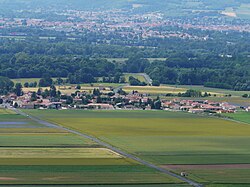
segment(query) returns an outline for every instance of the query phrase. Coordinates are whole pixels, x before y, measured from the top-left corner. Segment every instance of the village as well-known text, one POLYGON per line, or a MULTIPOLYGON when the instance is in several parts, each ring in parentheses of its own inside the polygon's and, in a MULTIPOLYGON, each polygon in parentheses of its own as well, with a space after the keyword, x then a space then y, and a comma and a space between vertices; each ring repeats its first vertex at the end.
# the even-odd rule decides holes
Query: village
POLYGON ((50 90, 39 88, 37 92, 28 91, 19 96, 13 93, 5 96, 1 96, 2 106, 6 106, 25 109, 51 109, 62 110, 71 109, 94 110, 155 110, 178 111, 193 113, 213 113, 217 114, 226 113, 233 113, 244 110, 250 113, 250 107, 237 106, 226 102, 218 102, 192 97, 188 98, 176 97, 167 98, 153 97, 146 93, 140 93, 137 91, 132 91, 131 93, 127 93, 120 89, 116 91, 111 87, 107 88, 103 87, 97 87, 92 90, 94 91, 84 91, 78 90, 71 94, 63 94, 56 90, 56 87, 52 87, 50 90))

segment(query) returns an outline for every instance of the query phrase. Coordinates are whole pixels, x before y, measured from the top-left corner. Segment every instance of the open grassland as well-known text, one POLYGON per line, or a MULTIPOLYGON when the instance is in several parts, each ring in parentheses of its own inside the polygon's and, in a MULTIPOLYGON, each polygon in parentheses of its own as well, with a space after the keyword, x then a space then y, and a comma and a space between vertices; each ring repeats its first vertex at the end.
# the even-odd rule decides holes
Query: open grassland
MULTIPOLYGON (((69 110, 67 111, 48 111, 26 110, 28 113, 72 129, 95 136, 113 145, 129 152, 151 162, 163 166, 173 164, 184 165, 189 164, 193 165, 238 164, 250 164, 250 125, 214 118, 178 112, 152 111, 76 111, 69 110)), ((250 184, 249 180, 246 176, 250 174, 250 169, 238 169, 239 173, 234 169, 220 169, 214 173, 205 168, 199 169, 188 169, 189 177, 193 178, 206 184, 219 183, 224 183, 226 184, 238 182, 250 184)), ((172 170, 178 174, 181 170, 172 170)))
POLYGON ((212 94, 210 95, 215 95, 220 98, 220 97, 224 97, 226 95, 230 95, 233 97, 242 97, 242 95, 246 94, 250 94, 250 91, 236 91, 223 89, 215 88, 210 88, 202 86, 183 85, 162 85, 158 87, 150 86, 141 87, 137 86, 128 86, 124 88, 125 91, 129 91, 136 90, 142 93, 161 94, 165 94, 170 93, 175 94, 182 93, 188 90, 189 89, 198 90, 204 93, 206 92, 212 94))
MULTIPOLYGON (((200 98, 196 97, 198 98, 182 97, 178 99, 186 100, 184 99, 190 100, 188 99, 201 100, 207 100, 217 102, 228 102, 228 103, 240 106, 250 106, 250 100, 249 98, 237 97, 215 97, 211 96, 213 97, 202 97, 200 98)), ((162 98, 169 100, 177 98, 178 97, 162 97, 162 98)))
POLYGON ((125 86, 123 90, 127 92, 138 91, 140 93, 157 94, 165 94, 170 93, 174 94, 183 93, 188 89, 181 88, 177 88, 169 86, 162 86, 158 87, 152 86, 125 86))
POLYGON ((39 124, 35 122, 30 119, 20 115, 10 112, 5 112, 2 114, 0 114, 0 131, 1 133, 1 129, 8 128, 42 128, 46 127, 46 126, 39 124))
POLYGON ((128 82, 129 82, 129 77, 131 76, 139 80, 139 81, 147 83, 147 81, 144 76, 143 76, 139 74, 125 74, 125 81, 128 82))
POLYGON ((0 148, 0 158, 73 158, 121 158, 121 156, 120 155, 115 153, 110 150, 103 148, 0 148))
MULTIPOLYGON (((207 88, 203 86, 190 86, 180 85, 176 86, 170 85, 162 85, 158 87, 152 86, 126 86, 122 89, 127 92, 137 91, 140 93, 147 93, 153 95, 159 95, 174 94, 183 93, 187 91, 188 89, 192 89, 201 91, 204 94, 206 92, 211 94, 213 96, 209 97, 197 98, 193 98, 191 99, 201 100, 208 100, 222 102, 226 102, 238 105, 246 106, 250 106, 250 99, 248 98, 243 98, 242 95, 246 94, 250 94, 250 91, 237 91, 221 89, 213 88, 207 88), (231 97, 227 96, 231 94, 231 97)), ((166 99, 172 99, 177 97, 166 97, 166 99)), ((189 99, 191 98, 181 98, 184 99, 189 99)))
MULTIPOLYGON (((100 86, 102 90, 101 91, 106 93, 111 91, 111 88, 115 88, 121 86, 125 85, 124 84, 108 83, 96 83, 94 84, 81 84, 81 89, 78 89, 74 88, 78 85, 72 85, 56 86, 56 89, 60 91, 62 94, 66 94, 71 95, 71 94, 76 92, 77 91, 84 91, 88 93, 92 93, 94 89, 100 89, 100 86)), ((28 88, 22 88, 22 89, 25 93, 30 92, 38 92, 36 91, 40 88, 37 87, 33 88, 34 87, 30 87, 28 88)), ((47 89, 51 89, 48 87, 42 87, 43 90, 47 89)))
POLYGON ((12 111, 7 109, 0 109, 0 115, 7 114, 16 114, 12 111))
POLYGON ((42 124, 39 124, 31 119, 14 113, 7 110, 0 110, 0 135, 0 185, 10 185, 17 184, 22 185, 33 184, 68 184, 72 185, 79 184, 155 184, 182 184, 182 182, 176 179, 141 165, 131 159, 125 158, 118 154, 108 149, 104 148, 98 144, 88 139, 60 130, 50 127, 46 127, 42 124), (26 125, 25 128, 19 125, 26 125), (10 127, 11 124, 15 126, 10 127))
POLYGON ((80 166, 78 165, 85 166, 100 166, 119 165, 137 165, 137 163, 129 159, 123 158, 1 158, 0 163, 0 165, 7 165, 11 166, 20 165, 20 166, 27 165, 32 165, 30 166, 36 165, 41 166, 45 166, 52 165, 50 166, 57 165, 66 165, 71 166, 75 165, 80 166))
POLYGON ((239 121, 246 123, 249 123, 250 125, 250 112, 236 112, 238 113, 230 114, 224 114, 224 115, 233 119, 239 121))
POLYGON ((240 7, 236 10, 237 15, 241 18, 246 19, 250 19, 250 3, 242 3, 240 7))
POLYGON ((182 86, 184 87, 174 86, 162 85, 158 87, 156 86, 126 86, 124 87, 124 91, 129 92, 134 91, 132 90, 137 91, 140 93, 152 94, 157 95, 161 94, 163 95, 170 94, 174 94, 183 93, 187 91, 189 89, 193 89, 198 90, 204 93, 206 92, 212 94, 210 95, 215 95, 219 97, 225 96, 225 94, 223 93, 215 92, 216 90, 203 89, 200 87, 195 87, 189 86, 191 87, 182 86))
POLYGON ((203 92, 208 92, 215 93, 223 95, 227 95, 231 94, 233 96, 240 96, 240 97, 244 94, 250 94, 250 91, 239 91, 229 90, 216 88, 212 88, 201 86, 184 85, 177 85, 173 87, 187 89, 201 90, 203 92))
POLYGON ((1 134, 0 139, 0 147, 19 147, 17 146, 24 147, 75 147, 88 147, 97 146, 97 144, 87 139, 68 133, 42 133, 36 132, 38 133, 5 133, 1 134))
POLYGON ((189 178, 190 178, 198 182, 205 184, 213 184, 216 186, 215 184, 221 184, 221 186, 228 186, 233 185, 233 184, 237 186, 237 184, 240 186, 249 186, 250 180, 249 176, 250 168, 246 169, 238 168, 236 167, 231 169, 225 168, 218 169, 214 168, 209 168, 209 165, 207 168, 199 169, 200 168, 195 169, 191 169, 187 168, 183 169, 178 169, 175 171, 179 172, 183 171, 183 170, 189 173, 189 178))
POLYGON ((151 169, 138 165, 111 165, 107 166, 0 166, 0 173, 1 177, 0 184, 22 184, 24 180, 26 184, 87 184, 117 184, 156 183, 176 183, 180 182, 176 180, 163 174, 160 174, 151 169))
MULTIPOLYGON (((38 84, 41 78, 21 78, 19 79, 11 79, 15 84, 18 83, 22 83, 20 84, 24 85, 24 83, 32 83, 37 82, 38 84)), ((52 78, 54 82, 55 81, 56 81, 57 78, 52 78)), ((61 78, 64 79, 65 81, 65 78, 61 78)))
POLYGON ((101 87, 115 87, 113 88, 117 87, 122 86, 125 84, 117 83, 94 83, 92 84, 81 84, 81 86, 86 87, 92 87, 96 88, 101 87))
POLYGON ((23 86, 25 82, 26 84, 26 82, 29 83, 37 82, 38 84, 40 80, 40 78, 22 78, 20 79, 11 79, 15 84, 17 83, 21 83, 23 86))

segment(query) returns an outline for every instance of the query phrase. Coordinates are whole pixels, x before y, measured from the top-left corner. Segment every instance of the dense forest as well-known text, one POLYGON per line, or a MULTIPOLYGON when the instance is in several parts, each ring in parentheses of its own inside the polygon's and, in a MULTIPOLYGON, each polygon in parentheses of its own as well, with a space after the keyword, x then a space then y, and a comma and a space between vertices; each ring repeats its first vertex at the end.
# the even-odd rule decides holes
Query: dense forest
MULTIPOLYGON (((244 42, 242 48, 237 48, 237 55, 226 56, 218 55, 218 53, 207 53, 201 52, 196 54, 188 50, 175 50, 171 51, 164 48, 135 48, 118 46, 90 45, 74 42, 65 42, 45 41, 41 42, 31 41, 23 41, 1 40, 0 55, 0 76, 12 78, 42 78, 44 74, 48 74, 52 77, 62 77, 67 78, 68 82, 76 84, 81 83, 89 83, 98 81, 98 77, 105 77, 101 80, 105 82, 121 82, 122 73, 148 73, 155 83, 168 84, 203 85, 213 87, 240 90, 250 90, 250 62, 247 53, 248 48, 243 48, 244 42), (124 63, 112 62, 103 57, 130 57, 124 63), (148 57, 166 57, 167 61, 158 61, 150 62, 146 58, 148 57)), ((245 47, 249 46, 245 43, 245 47)), ((214 47, 214 49, 220 45, 214 47)))

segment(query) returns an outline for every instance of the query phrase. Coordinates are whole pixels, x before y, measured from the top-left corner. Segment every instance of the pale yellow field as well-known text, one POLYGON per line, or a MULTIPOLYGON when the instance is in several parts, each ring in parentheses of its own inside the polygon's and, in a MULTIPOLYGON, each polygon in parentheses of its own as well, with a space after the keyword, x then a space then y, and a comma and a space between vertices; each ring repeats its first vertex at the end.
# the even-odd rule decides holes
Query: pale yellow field
POLYGON ((174 93, 178 94, 180 91, 180 93, 184 93, 187 89, 183 88, 178 88, 167 86, 154 87, 154 86, 125 86, 123 90, 127 92, 138 91, 140 93, 158 94, 160 94, 174 93))
POLYGON ((0 158, 120 158, 122 157, 118 154, 108 149, 104 148, 1 148, 0 151, 0 158))
POLYGON ((11 110, 0 108, 0 114, 13 114, 15 113, 11 110))

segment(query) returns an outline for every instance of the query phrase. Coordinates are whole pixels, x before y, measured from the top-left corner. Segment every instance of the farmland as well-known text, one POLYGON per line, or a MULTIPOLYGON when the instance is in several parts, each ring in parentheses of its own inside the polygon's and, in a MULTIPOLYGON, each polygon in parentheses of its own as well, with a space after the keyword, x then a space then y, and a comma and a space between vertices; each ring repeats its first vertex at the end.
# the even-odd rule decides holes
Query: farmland
POLYGON ((139 80, 139 81, 147 83, 147 80, 144 78, 145 77, 139 74, 125 74, 125 78, 126 82, 129 82, 129 77, 131 76, 139 80))
MULTIPOLYGON (((179 93, 183 93, 190 89, 197 90, 201 91, 204 94, 206 92, 211 95, 211 97, 195 98, 197 100, 208 100, 218 102, 226 102, 231 103, 237 105, 246 106, 250 105, 250 99, 248 98, 243 98, 242 95, 246 94, 250 94, 250 92, 248 91, 236 91, 223 89, 213 88, 209 88, 202 86, 181 85, 162 85, 158 87, 154 86, 124 86, 123 90, 127 92, 137 91, 140 93, 146 93, 155 96, 161 95, 163 98, 168 99, 172 99, 177 97, 165 97, 166 94, 173 94, 177 95, 179 93)), ((183 99, 191 99, 189 98, 180 98, 183 99)))
POLYGON ((249 123, 250 125, 250 112, 237 112, 239 113, 231 114, 225 114, 225 116, 232 118, 232 119, 246 123, 249 123))
POLYGON ((160 166, 164 167, 168 167, 175 172, 179 173, 184 165, 196 165, 201 167, 185 167, 185 171, 189 173, 190 178, 208 185, 215 184, 223 184, 226 186, 241 181, 241 184, 249 184, 250 167, 248 167, 250 162, 250 151, 249 146, 250 140, 249 136, 250 132, 250 126, 236 122, 191 114, 174 112, 138 111, 50 111, 26 110, 28 113, 58 124, 96 137, 110 144, 160 166), (178 168, 171 168, 172 164, 181 166, 178 168), (213 165, 223 165, 223 168, 217 168, 213 165), (228 167, 233 164, 233 167, 228 167))
POLYGON ((0 159, 0 184, 8 185, 11 184, 40 184, 38 185, 47 184, 65 184, 75 185, 78 184, 152 184, 171 184, 182 185, 181 181, 156 171, 140 164, 130 159, 124 157, 86 138, 70 133, 66 131, 41 124, 31 119, 6 109, 0 109, 0 159))

